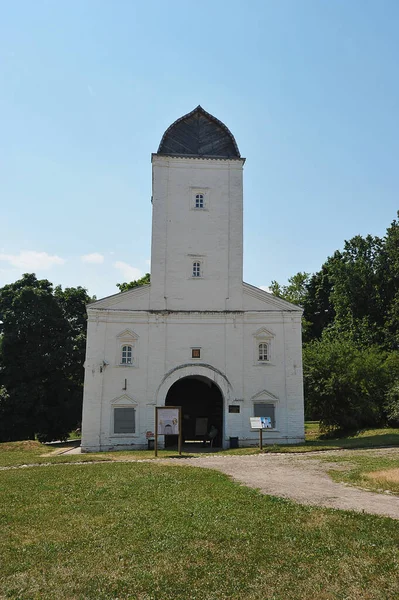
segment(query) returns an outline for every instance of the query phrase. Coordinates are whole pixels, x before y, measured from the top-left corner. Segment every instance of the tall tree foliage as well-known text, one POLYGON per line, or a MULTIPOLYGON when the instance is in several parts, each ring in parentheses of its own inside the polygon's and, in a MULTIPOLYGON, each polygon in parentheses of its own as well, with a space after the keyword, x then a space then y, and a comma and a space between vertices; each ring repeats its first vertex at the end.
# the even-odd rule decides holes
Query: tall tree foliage
POLYGON ((303 334, 303 338, 305 342, 320 338, 324 329, 333 323, 335 316, 335 311, 332 303, 331 294, 333 286, 330 272, 328 262, 322 266, 320 271, 312 275, 307 285, 307 289, 303 299, 304 319, 305 324, 303 334))
POLYGON ((380 267, 381 254, 383 243, 381 239, 370 235, 365 238, 357 236, 345 244, 343 252, 336 252, 329 265, 330 277, 333 286, 330 296, 335 313, 334 324, 338 331, 344 331, 350 333, 354 340, 364 345, 384 343, 384 298, 382 293, 384 274, 380 267))
POLYGON ((322 427, 325 431, 344 432, 352 431, 362 427, 385 424, 387 415, 385 407, 386 395, 389 388, 391 374, 387 361, 387 353, 375 346, 361 348, 350 339, 343 337, 339 339, 325 335, 320 340, 316 340, 304 346, 304 374, 307 416, 320 419, 322 427))
POLYGON ((121 292, 125 292, 131 289, 145 285, 150 284, 150 275, 151 274, 147 273, 141 278, 130 282, 118 283, 116 284, 120 291, 121 292))
POLYGON ((309 281, 310 274, 305 272, 299 272, 288 279, 288 285, 284 286, 280 285, 277 281, 272 281, 270 288, 271 292, 276 296, 284 299, 294 304, 303 305, 307 295, 307 288, 309 281))
POLYGON ((85 304, 90 300, 83 288, 69 288, 63 291, 58 287, 54 293, 51 282, 44 280, 38 280, 34 274, 26 274, 18 281, 0 289, 0 319, 3 323, 1 354, 1 384, 4 390, 0 396, 0 440, 31 439, 36 435, 43 440, 64 438, 80 419, 82 398, 84 340, 85 320, 85 304))
POLYGON ((322 266, 320 271, 305 279, 303 272, 291 277, 287 286, 281 286, 276 282, 272 282, 272 291, 277 295, 302 306, 304 310, 303 324, 305 397, 308 415, 319 417, 327 430, 347 430, 373 423, 392 422, 399 418, 399 372, 397 368, 399 343, 399 223, 394 219, 383 238, 368 235, 364 237, 359 235, 346 242, 342 250, 337 250, 322 266))
POLYGON ((383 292, 386 299, 385 307, 385 327, 387 343, 393 348, 399 349, 399 222, 395 219, 388 228, 384 240, 384 244, 381 259, 381 270, 384 274, 384 287, 383 292))

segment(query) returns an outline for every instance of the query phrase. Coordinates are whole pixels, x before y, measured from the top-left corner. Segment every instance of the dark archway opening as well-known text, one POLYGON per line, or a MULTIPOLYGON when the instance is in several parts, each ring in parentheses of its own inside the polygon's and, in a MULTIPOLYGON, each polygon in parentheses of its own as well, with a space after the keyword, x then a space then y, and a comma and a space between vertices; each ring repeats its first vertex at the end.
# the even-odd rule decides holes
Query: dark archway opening
MULTIPOLYGON (((223 431, 223 397, 219 387, 206 377, 200 376, 189 376, 179 380, 171 386, 166 397, 165 406, 180 406, 182 415, 182 427, 183 443, 187 444, 191 442, 200 445, 204 440, 213 425, 217 430, 217 434, 213 442, 213 448, 222 447, 223 431)), ((171 447, 177 445, 177 436, 165 436, 165 447, 171 447)))

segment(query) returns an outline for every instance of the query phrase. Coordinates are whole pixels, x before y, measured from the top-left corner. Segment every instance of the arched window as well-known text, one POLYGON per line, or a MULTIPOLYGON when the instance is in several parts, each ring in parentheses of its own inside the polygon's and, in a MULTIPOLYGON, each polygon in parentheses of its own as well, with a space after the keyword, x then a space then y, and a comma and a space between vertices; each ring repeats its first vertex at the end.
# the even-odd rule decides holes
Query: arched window
POLYGON ((195 208, 204 208, 204 196, 202 193, 198 193, 195 197, 195 208))
POLYGON ((201 277, 201 266, 200 262, 197 262, 197 261, 193 263, 193 267, 192 276, 195 277, 201 277))
POLYGON ((123 346, 122 347, 121 360, 121 364, 126 364, 124 365, 130 364, 131 366, 132 362, 132 346, 130 345, 125 345, 123 346))
POLYGON ((268 344, 263 342, 261 343, 260 343, 258 347, 259 351, 258 358, 259 361, 268 361, 269 359, 268 344))

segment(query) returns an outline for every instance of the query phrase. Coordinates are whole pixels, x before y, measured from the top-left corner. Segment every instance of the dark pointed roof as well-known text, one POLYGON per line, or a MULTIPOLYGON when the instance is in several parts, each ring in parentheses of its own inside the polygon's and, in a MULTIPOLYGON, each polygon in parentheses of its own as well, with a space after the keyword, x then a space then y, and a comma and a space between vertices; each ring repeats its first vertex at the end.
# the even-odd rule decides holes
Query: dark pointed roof
POLYGON ((161 140, 158 150, 158 154, 165 155, 220 158, 240 158, 240 153, 234 137, 227 127, 220 121, 207 112, 199 105, 196 109, 175 121, 165 132, 161 140))

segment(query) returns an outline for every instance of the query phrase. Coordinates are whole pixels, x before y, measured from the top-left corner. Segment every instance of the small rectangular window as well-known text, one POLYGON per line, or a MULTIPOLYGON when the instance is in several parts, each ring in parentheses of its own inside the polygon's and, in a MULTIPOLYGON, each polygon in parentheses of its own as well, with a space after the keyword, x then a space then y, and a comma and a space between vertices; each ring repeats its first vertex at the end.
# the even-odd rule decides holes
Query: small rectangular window
POLYGON ((195 197, 195 208, 204 208, 204 196, 202 193, 198 193, 195 197))
POLYGON ((260 343, 259 346, 259 355, 258 360, 264 362, 268 361, 269 359, 269 351, 268 344, 266 343, 260 343))
POLYGON ((200 348, 193 348, 192 351, 192 358, 197 358, 197 359, 201 357, 201 352, 200 348))
POLYGON ((262 403, 256 403, 258 404, 254 404, 254 416, 257 417, 268 417, 271 419, 272 427, 275 428, 275 406, 274 404, 262 403))
POLYGON ((130 345, 124 345, 122 348, 121 364, 127 364, 131 365, 132 363, 132 346, 130 345))
POLYGON ((238 405, 229 405, 229 413, 233 413, 237 414, 240 413, 240 406, 238 405))
POLYGON ((130 407, 118 407, 114 409, 114 433, 116 434, 127 433, 125 434, 135 433, 135 409, 130 407))
POLYGON ((194 262, 193 265, 192 276, 195 277, 201 277, 201 266, 200 262, 194 262))

